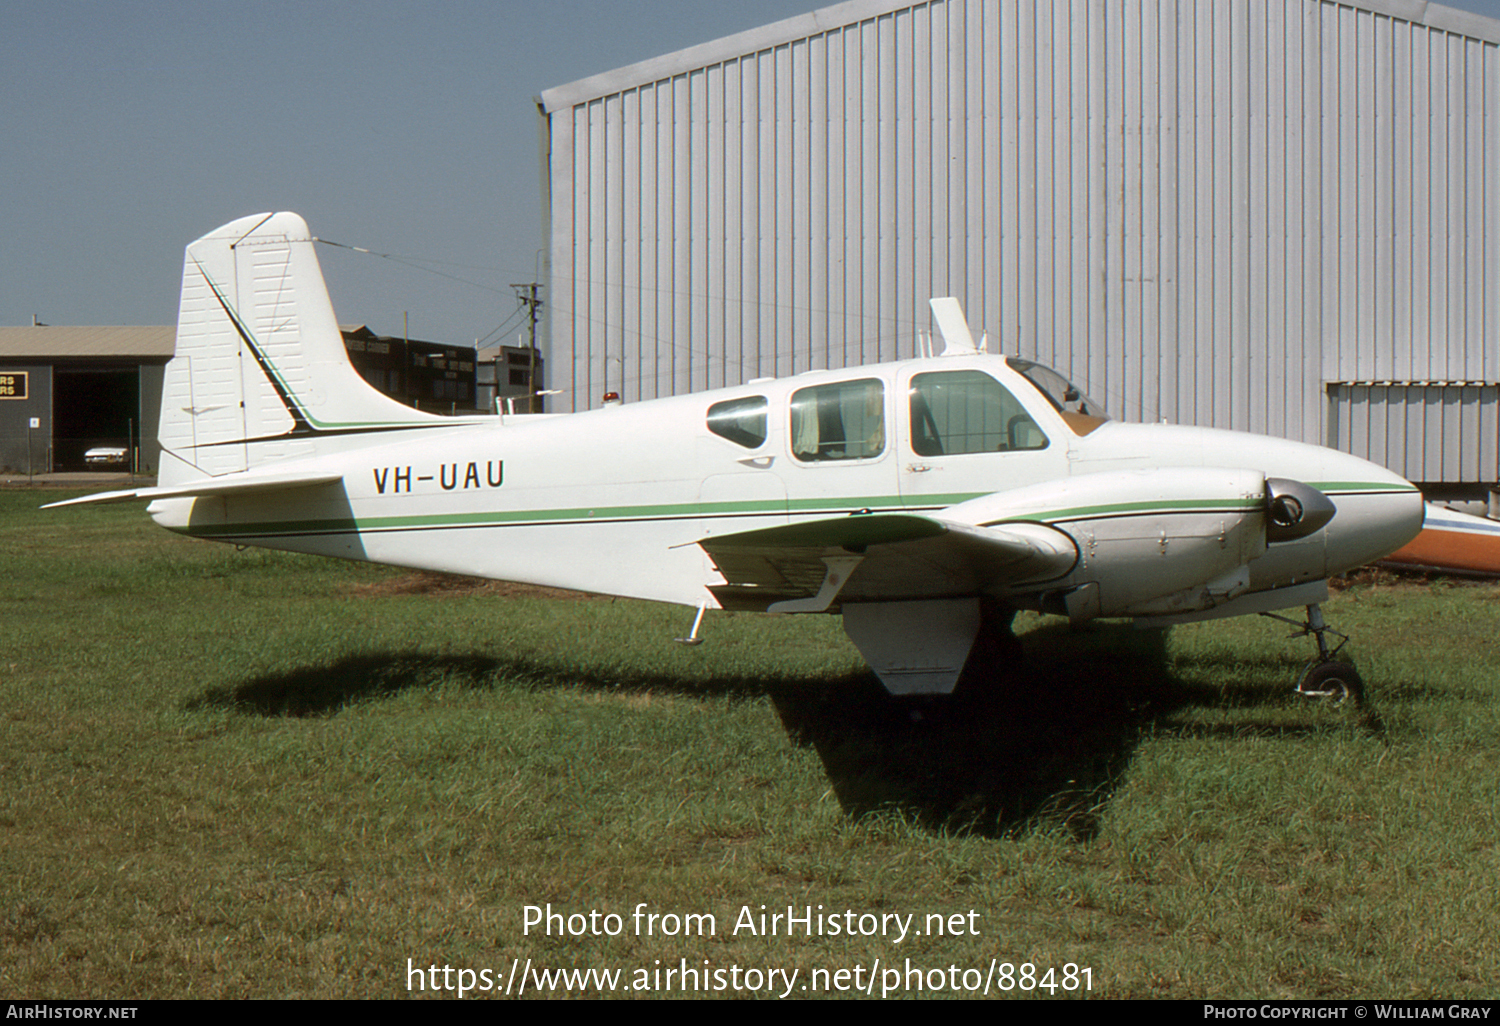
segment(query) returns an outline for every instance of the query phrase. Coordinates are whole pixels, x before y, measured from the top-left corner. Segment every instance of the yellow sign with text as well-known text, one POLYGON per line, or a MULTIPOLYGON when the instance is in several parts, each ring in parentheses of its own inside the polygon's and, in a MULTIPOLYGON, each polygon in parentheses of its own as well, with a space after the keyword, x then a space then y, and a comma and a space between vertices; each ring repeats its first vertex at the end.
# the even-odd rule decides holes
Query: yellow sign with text
POLYGON ((0 372, 0 399, 26 399, 28 394, 28 372, 0 372))

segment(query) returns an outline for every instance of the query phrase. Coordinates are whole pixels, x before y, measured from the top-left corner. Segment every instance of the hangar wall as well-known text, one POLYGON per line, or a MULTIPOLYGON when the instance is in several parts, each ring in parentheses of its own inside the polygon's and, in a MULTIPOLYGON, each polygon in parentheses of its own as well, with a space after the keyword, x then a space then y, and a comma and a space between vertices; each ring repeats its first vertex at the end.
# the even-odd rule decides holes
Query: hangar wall
POLYGON ((48 471, 51 447, 52 415, 52 366, 43 362, 5 361, 0 367, 0 474, 16 474, 48 471), (39 426, 36 430, 29 426, 34 419, 39 426))
POLYGON ((86 469, 84 453, 93 446, 136 447, 135 467, 141 474, 155 474, 161 450, 156 440, 164 368, 173 353, 175 331, 171 326, 52 326, 36 324, 24 327, 0 326, 0 473, 38 473, 86 469), (7 378, 19 379, 9 388, 7 378))
POLYGON ((1426 3, 1388 0, 936 0, 928 3, 856 0, 543 93, 550 242, 552 383, 577 410, 616 390, 629 400, 911 354, 931 295, 955 295, 1003 350, 1054 365, 1080 379, 1119 417, 1220 426, 1340 445, 1423 481, 1435 473, 1494 483, 1500 476, 1495 434, 1500 337, 1500 23, 1426 3), (1430 459, 1430 432, 1471 436, 1472 459, 1430 459))

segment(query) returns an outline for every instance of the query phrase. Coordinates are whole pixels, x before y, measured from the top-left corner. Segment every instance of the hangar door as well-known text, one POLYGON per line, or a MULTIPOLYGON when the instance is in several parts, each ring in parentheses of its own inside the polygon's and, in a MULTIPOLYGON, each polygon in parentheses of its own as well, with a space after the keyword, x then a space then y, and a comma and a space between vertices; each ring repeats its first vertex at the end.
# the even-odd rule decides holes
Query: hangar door
POLYGON ((93 469, 130 470, 131 449, 140 443, 141 428, 140 403, 140 373, 138 367, 70 369, 58 367, 54 376, 53 468, 58 471, 93 469), (88 464, 83 456, 90 448, 117 447, 127 450, 124 459, 114 464, 88 464))

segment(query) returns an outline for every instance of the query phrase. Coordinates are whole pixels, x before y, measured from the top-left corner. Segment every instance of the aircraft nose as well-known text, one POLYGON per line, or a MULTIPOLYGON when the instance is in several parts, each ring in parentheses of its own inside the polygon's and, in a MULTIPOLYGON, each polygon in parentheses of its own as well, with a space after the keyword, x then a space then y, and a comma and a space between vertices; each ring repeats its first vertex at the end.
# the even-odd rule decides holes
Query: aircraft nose
POLYGON ((1373 464, 1350 457, 1353 462, 1348 469, 1361 471, 1356 475, 1347 475, 1345 480, 1320 487, 1338 510, 1327 528, 1327 559, 1329 574, 1342 573, 1384 557, 1407 544, 1422 530, 1425 502, 1419 490, 1403 478, 1373 464))

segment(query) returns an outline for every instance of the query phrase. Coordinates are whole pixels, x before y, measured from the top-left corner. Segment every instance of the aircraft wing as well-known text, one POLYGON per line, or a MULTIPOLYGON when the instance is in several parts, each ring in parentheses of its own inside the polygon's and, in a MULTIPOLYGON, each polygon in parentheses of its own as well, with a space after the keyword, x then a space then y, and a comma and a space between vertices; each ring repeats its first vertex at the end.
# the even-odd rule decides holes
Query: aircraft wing
POLYGON ((287 489, 339 482, 343 477, 342 473, 321 471, 315 472, 302 471, 278 473, 243 473, 204 478, 193 482, 167 487, 146 487, 98 493, 48 504, 41 508, 47 509, 76 505, 113 503, 136 500, 217 496, 287 489))
POLYGON ((704 538, 700 543, 727 582, 710 589, 725 609, 812 612, 828 610, 834 601, 909 600, 971 594, 1054 579, 1070 572, 1079 557, 1076 545, 1069 535, 1040 523, 1019 522, 980 527, 929 516, 906 514, 860 514, 704 538))

